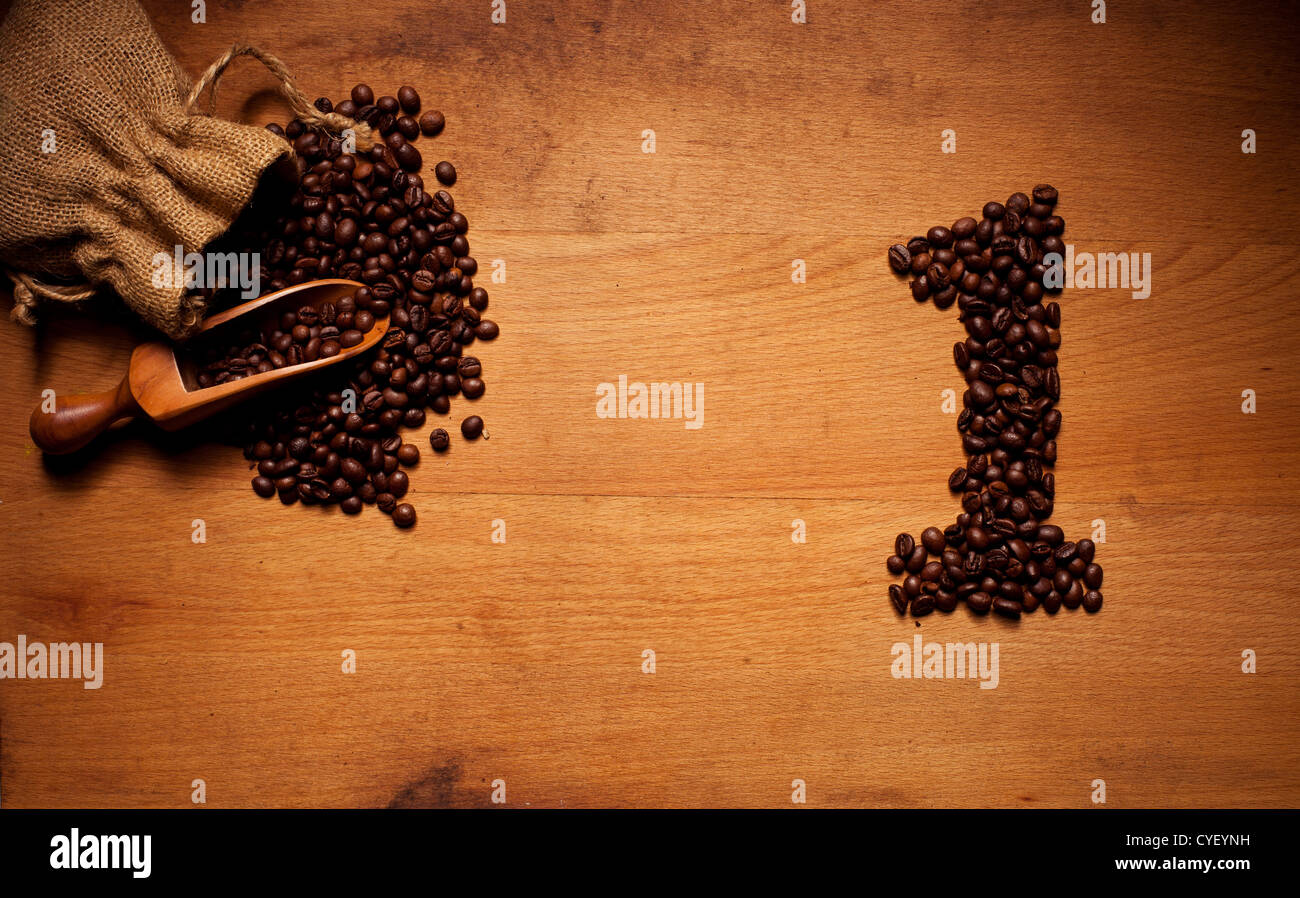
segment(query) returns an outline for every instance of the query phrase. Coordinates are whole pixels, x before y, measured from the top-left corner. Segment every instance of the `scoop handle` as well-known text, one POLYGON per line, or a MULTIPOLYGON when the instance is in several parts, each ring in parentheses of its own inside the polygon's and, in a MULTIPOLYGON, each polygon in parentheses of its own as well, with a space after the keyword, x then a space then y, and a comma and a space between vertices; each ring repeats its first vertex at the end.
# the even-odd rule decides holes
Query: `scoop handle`
POLYGON ((142 410, 131 393, 128 377, 124 376, 116 388, 104 392, 63 397, 55 394, 53 411, 44 410, 45 401, 37 405, 31 416, 29 428, 34 443, 45 453, 56 455, 68 454, 85 446, 117 420, 141 414, 142 410))

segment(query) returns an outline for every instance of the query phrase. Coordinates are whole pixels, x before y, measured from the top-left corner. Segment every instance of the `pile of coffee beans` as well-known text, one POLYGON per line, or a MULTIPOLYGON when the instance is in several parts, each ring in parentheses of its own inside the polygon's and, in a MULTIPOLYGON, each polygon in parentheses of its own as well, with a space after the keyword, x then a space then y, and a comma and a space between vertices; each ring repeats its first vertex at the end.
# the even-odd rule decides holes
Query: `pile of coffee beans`
POLYGON ((968 337, 953 346, 953 358, 968 384, 957 423, 966 460, 948 479, 949 489, 961 496, 962 511, 951 526, 925 528, 918 542, 908 533, 899 534, 886 569, 905 578, 888 589, 897 613, 920 617, 936 610, 953 611, 962 600, 976 614, 992 611, 1014 619, 1041 606, 1049 613, 1081 606, 1094 613, 1102 606, 1102 568, 1094 562, 1095 546, 1091 540, 1068 541, 1060 527, 1046 522, 1053 510, 1058 434, 1061 428, 1060 383, 1057 368, 1061 312, 1044 283, 1046 254, 1064 254, 1064 220, 1055 213, 1058 190, 1041 184, 1029 195, 1015 192, 1005 203, 987 202, 979 220, 969 216, 888 248, 888 262, 898 275, 912 275, 911 294, 918 303, 931 299, 940 310, 956 304, 968 337))
MULTIPOLYGON (((288 364, 332 355, 360 338, 376 320, 388 316, 389 325, 378 350, 331 367, 301 384, 273 394, 248 410, 245 456, 258 464, 252 488, 266 498, 276 494, 284 504, 336 504, 352 515, 373 503, 401 528, 415 524, 415 508, 399 503, 410 483, 404 468, 419 463, 419 449, 399 436, 400 429, 423 427, 427 410, 446 416, 457 394, 474 401, 485 393, 481 361, 465 351, 498 335, 498 325, 484 317, 489 293, 472 282, 478 268, 466 235, 470 224, 446 189, 429 190, 419 173, 424 160, 415 145, 420 136, 435 137, 446 124, 440 112, 422 111, 419 94, 410 86, 378 99, 369 85, 359 84, 337 105, 322 96, 314 105, 368 123, 380 139, 367 153, 348 153, 343 138, 297 121, 267 128, 293 142, 298 181, 286 208, 274 208, 270 216, 245 216, 225 242, 260 250, 262 281, 271 291, 317 279, 345 277, 365 285, 330 308, 305 308, 281 321, 274 333, 252 335, 209 360, 202 373, 214 383, 288 364)), ((470 441, 483 434, 483 420, 476 414, 463 420, 461 432, 470 441)), ((449 187, 457 177, 451 162, 440 162, 434 171, 440 183, 449 187)), ((439 427, 429 438, 435 452, 449 447, 447 432, 439 427)))
POLYGON ((325 303, 321 309, 308 305, 295 312, 284 312, 276 328, 267 333, 260 330, 241 330, 228 347, 208 346, 201 352, 202 368, 197 376, 198 387, 205 388, 282 368, 334 357, 345 349, 359 345, 375 325, 375 316, 366 310, 355 311, 355 300, 345 300, 345 308, 340 312, 334 303, 325 303))

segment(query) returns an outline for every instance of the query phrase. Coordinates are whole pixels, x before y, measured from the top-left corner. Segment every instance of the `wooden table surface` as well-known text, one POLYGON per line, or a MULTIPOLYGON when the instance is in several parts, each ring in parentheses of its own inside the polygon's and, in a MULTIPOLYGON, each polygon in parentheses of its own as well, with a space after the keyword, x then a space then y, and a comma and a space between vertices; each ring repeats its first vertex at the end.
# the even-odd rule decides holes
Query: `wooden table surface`
MULTIPOLYGON (((134 424, 74 461, 44 462, 25 426, 41 390, 100 390, 115 383, 140 332, 106 315, 52 314, 41 331, 0 326, 0 640, 104 642, 103 688, 62 680, 0 680, 0 787, 4 806, 192 806, 193 781, 204 780, 207 806, 486 806, 499 779, 509 806, 791 806, 794 780, 805 782, 807 806, 1092 806, 1095 780, 1105 780, 1107 806, 1295 806, 1300 799, 1300 621, 1292 608, 1300 561, 1288 538, 1300 528, 1296 298, 1297 25, 1270 4, 1112 4, 1099 25, 1087 3, 835 4, 809 0, 806 25, 792 22, 790 3, 508 3, 506 23, 493 25, 491 4, 370 3, 208 3, 206 24, 191 23, 189 5, 148 0, 163 41, 194 76, 233 41, 249 40, 281 56, 307 92, 340 98, 359 79, 387 93, 408 82, 449 121, 425 160, 450 159, 502 338, 481 350, 489 392, 476 404, 492 438, 425 457, 411 479, 420 524, 404 534, 372 508, 358 519, 257 499, 240 452, 203 433, 170 438, 134 424), (888 605, 884 562, 897 532, 951 521, 958 509, 944 482, 961 453, 941 392, 962 386, 950 359, 955 314, 915 305, 885 264, 886 246, 1045 180, 1059 187, 1067 239, 1080 251, 1150 252, 1154 289, 1140 301, 1121 289, 1066 289, 1056 522, 1076 539, 1104 520, 1105 609, 1004 621, 965 613, 901 620, 888 605), (920 633, 926 641, 999 643, 1000 684, 893 678, 891 647, 920 633), (596 386, 619 379, 704 383, 704 424, 597 418, 596 386), (494 259, 506 260, 506 283, 486 281, 494 259), (1257 132, 1257 153, 1242 153, 1243 129, 1257 132), (943 130, 955 131, 957 153, 940 152, 943 130)), ((244 60, 222 85, 220 113, 260 123, 282 115, 266 73, 244 60)))

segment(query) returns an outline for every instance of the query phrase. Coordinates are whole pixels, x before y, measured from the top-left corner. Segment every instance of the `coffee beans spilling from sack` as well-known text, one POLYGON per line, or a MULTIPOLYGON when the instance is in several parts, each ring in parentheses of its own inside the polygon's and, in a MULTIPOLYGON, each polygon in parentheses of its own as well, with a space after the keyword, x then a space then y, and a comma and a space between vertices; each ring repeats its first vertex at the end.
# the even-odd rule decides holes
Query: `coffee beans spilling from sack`
MULTIPOLYGON (((258 463, 253 490, 287 504, 337 504, 350 515, 373 503, 403 528, 416 523, 415 508, 401 502, 410 484, 405 469, 419 463, 419 448, 401 438, 401 429, 423 427, 427 411, 447 416, 457 395, 473 401, 484 395, 483 367, 471 347, 498 336, 498 325, 483 316, 488 304, 488 291, 473 284, 477 268, 467 237, 469 223, 445 188, 424 182, 418 138, 437 135, 445 125, 440 112, 421 112, 420 99, 413 87, 377 99, 370 87, 361 83, 344 102, 316 99, 316 108, 368 123, 383 139, 367 153, 350 153, 344 137, 297 122, 267 127, 291 141, 297 157, 298 181, 287 208, 261 221, 246 216, 227 241, 260 250, 263 282, 272 290, 323 278, 346 278, 364 283, 354 294, 308 317, 282 321, 278 331, 218 352, 203 373, 214 382, 236 357, 243 377, 255 355, 254 372, 276 368, 276 356, 297 358, 332 353, 387 315, 390 323, 378 350, 328 369, 303 384, 272 394, 250 409, 245 455, 258 463)), ((468 440, 484 435, 481 417, 469 416, 460 429, 468 440)), ((437 180, 449 187, 456 179, 450 161, 437 164, 437 180)), ((429 438, 434 449, 446 449, 447 432, 439 427, 429 438)))

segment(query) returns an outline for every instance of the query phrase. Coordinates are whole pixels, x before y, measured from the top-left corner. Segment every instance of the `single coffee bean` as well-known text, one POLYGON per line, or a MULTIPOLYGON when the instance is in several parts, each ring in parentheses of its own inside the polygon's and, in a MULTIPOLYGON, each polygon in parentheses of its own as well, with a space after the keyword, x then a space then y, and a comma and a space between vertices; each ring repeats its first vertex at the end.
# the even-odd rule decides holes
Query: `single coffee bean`
POLYGON ((450 447, 450 439, 447 431, 441 428, 436 428, 430 435, 431 448, 436 452, 444 452, 450 447))
POLYGON ((895 543, 895 554, 905 559, 911 556, 916 543, 910 534, 904 532, 899 534, 896 538, 895 543))
POLYGON ((1052 547, 1060 545, 1064 539, 1064 534, 1061 528, 1054 525, 1045 524, 1038 527, 1037 535, 1039 540, 1052 547))
POLYGON ((403 498, 409 488, 409 476, 403 471, 399 469, 387 475, 387 491, 392 494, 395 498, 399 499, 403 498))
POLYGON ((1067 570, 1062 568, 1057 570, 1053 578, 1053 587, 1059 592, 1064 595, 1073 583, 1074 579, 1067 570))
POLYGON ((358 108, 374 104, 375 96, 370 86, 363 83, 355 86, 351 89, 350 96, 352 100, 358 108))
POLYGON ((1103 600, 1102 593, 1096 590, 1089 590, 1083 595, 1082 604, 1085 610, 1090 613, 1095 613, 1100 610, 1103 600))
POLYGON ((889 262, 893 270, 899 274, 906 274, 910 270, 911 262, 911 255, 906 247, 902 244, 895 244, 889 248, 889 262))
POLYGON ((345 479, 354 484, 358 484, 365 480, 367 475, 364 465, 354 458, 349 457, 341 459, 340 466, 340 473, 345 479))
POLYGON ((419 95, 413 87, 407 86, 403 86, 398 89, 397 99, 403 111, 409 114, 415 114, 419 112, 420 106, 420 99, 419 95))
POLYGON ((926 280, 932 292, 939 292, 947 289, 951 283, 949 273, 947 267, 938 262, 934 262, 926 269, 926 280))
POLYGON ((1072 610, 1078 608, 1082 602, 1084 590, 1079 581, 1076 580, 1072 582, 1068 591, 1062 595, 1062 602, 1065 607, 1072 610))
POLYGON ((928 527, 922 532, 921 541, 928 552, 937 555, 942 552, 945 546, 945 539, 942 531, 936 527, 928 527))
POLYGON ((896 610, 901 615, 906 614, 908 603, 908 599, 902 588, 896 584, 891 584, 888 589, 891 602, 896 610))
POLYGON ((898 575, 904 571, 905 567, 904 559, 895 554, 890 556, 887 560, 887 569, 891 574, 898 575))
POLYGON ((394 524, 401 528, 408 528, 412 526, 416 523, 416 512, 413 506, 405 502, 394 507, 391 512, 394 524))
POLYGON ((418 123, 421 131, 424 136, 429 137, 437 136, 443 129, 445 125, 445 119, 442 113, 437 111, 428 111, 419 117, 418 123))
POLYGON ((440 161, 435 168, 435 176, 440 183, 447 186, 451 186, 455 183, 457 175, 455 167, 449 161, 440 161))
POLYGON ((953 240, 953 233, 947 228, 941 226, 931 227, 927 234, 927 240, 932 247, 943 248, 951 247, 953 240))
POLYGON ((1000 596, 993 600, 993 609, 995 613, 1013 619, 1019 619, 1021 615, 1022 607, 1019 602, 1000 596))
POLYGON ((1081 578, 1086 586, 1090 589, 1097 590, 1101 588, 1103 577, 1103 572, 1101 566, 1094 563, 1087 565, 1081 578))

